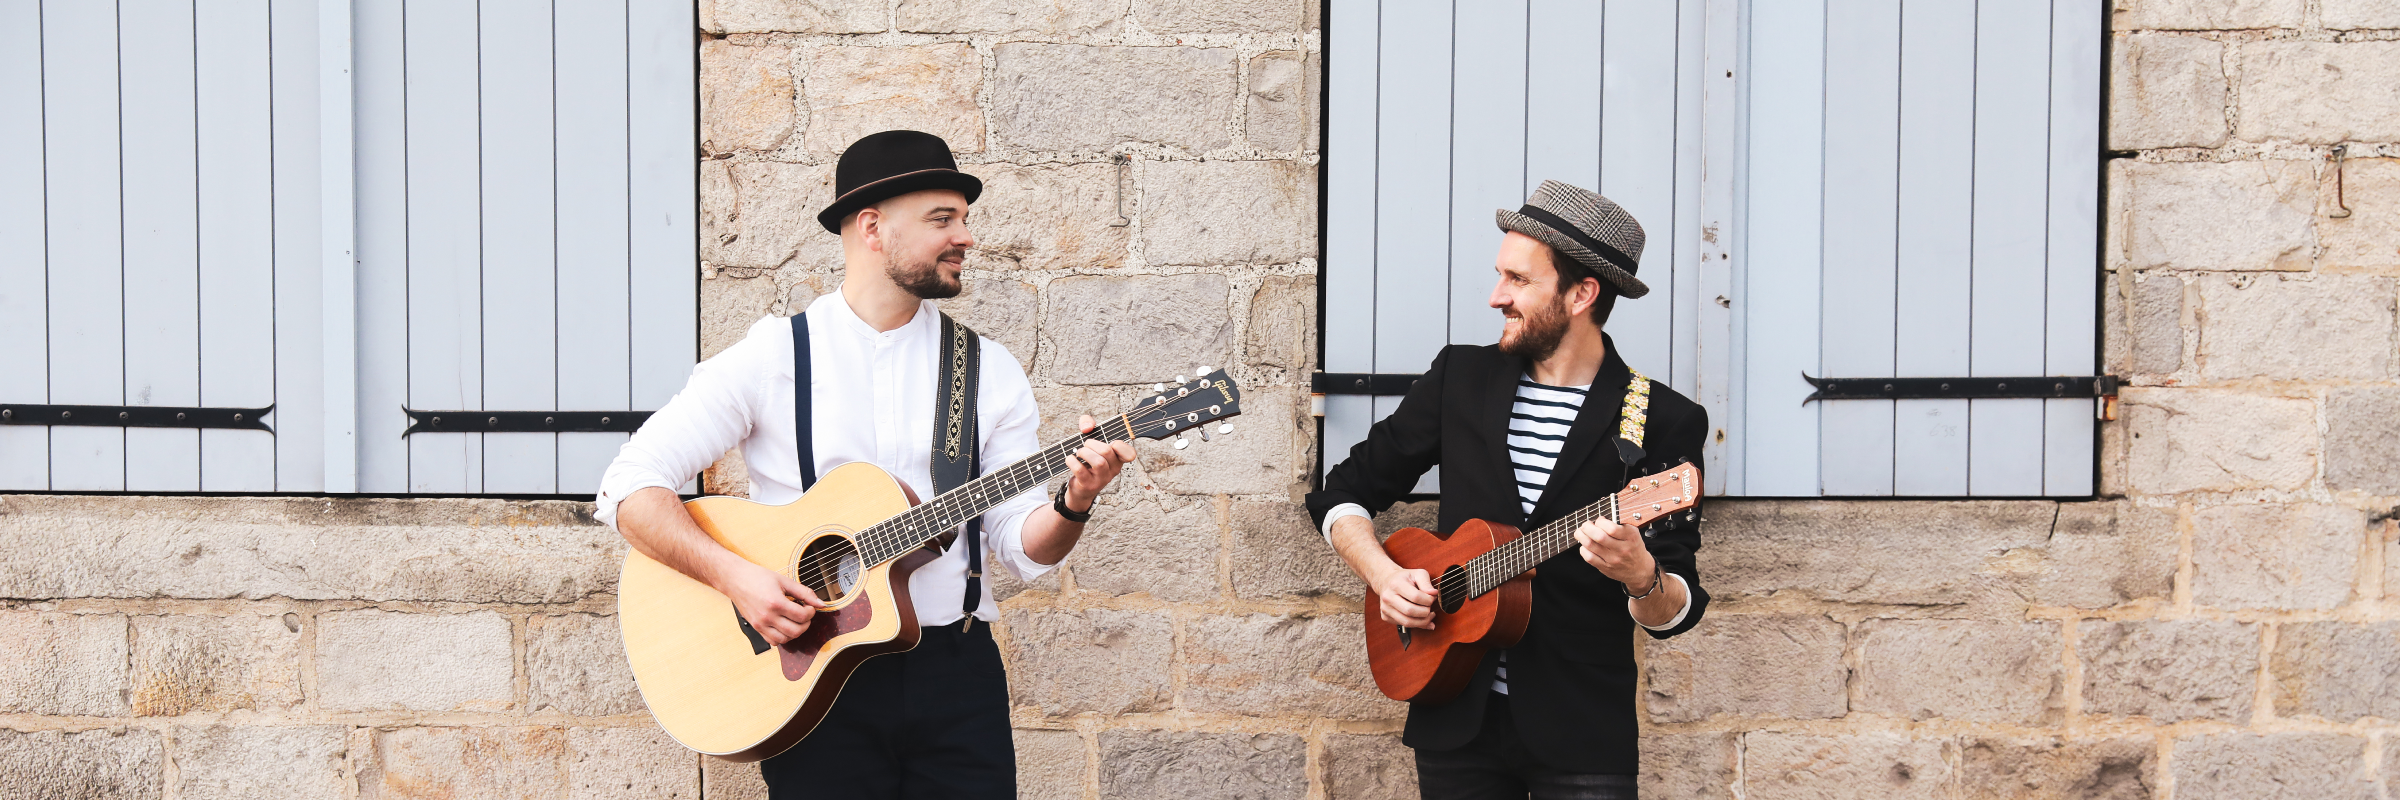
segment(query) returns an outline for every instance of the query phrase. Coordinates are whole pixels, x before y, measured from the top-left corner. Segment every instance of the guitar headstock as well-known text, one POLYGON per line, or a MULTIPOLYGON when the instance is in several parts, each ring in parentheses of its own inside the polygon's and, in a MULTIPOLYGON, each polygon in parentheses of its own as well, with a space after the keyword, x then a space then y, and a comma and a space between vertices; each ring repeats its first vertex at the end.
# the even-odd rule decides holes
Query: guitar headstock
POLYGON ((1638 527, 1661 520, 1676 512, 1695 507, 1703 490, 1699 471, 1694 464, 1681 463, 1653 474, 1637 478, 1618 494, 1619 523, 1638 527))
POLYGON ((1231 425, 1217 421, 1240 414, 1240 391, 1225 372, 1203 366, 1195 370, 1196 378, 1177 376, 1174 384, 1152 384, 1154 394, 1140 399, 1125 415, 1135 436, 1152 439, 1174 438, 1177 450, 1187 447, 1190 442, 1181 435, 1196 429, 1204 440, 1211 438, 1211 427, 1216 434, 1231 434, 1231 425))

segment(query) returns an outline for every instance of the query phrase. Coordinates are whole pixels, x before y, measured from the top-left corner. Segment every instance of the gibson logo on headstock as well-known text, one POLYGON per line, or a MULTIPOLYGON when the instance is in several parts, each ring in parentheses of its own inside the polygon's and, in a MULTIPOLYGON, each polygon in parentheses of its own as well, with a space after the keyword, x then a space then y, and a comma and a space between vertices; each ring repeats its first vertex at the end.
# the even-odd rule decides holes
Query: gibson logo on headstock
POLYGON ((1212 387, 1219 391, 1227 404, 1234 402, 1234 398, 1229 389, 1227 382, 1223 380, 1215 381, 1212 387))

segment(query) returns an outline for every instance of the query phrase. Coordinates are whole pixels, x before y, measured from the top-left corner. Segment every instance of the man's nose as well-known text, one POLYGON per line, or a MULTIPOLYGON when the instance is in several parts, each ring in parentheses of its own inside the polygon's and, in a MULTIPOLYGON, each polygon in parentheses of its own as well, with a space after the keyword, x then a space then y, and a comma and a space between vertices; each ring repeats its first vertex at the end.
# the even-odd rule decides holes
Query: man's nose
POLYGON ((963 223, 959 226, 957 234, 953 239, 954 246, 963 249, 972 249, 976 244, 976 240, 970 228, 963 223))

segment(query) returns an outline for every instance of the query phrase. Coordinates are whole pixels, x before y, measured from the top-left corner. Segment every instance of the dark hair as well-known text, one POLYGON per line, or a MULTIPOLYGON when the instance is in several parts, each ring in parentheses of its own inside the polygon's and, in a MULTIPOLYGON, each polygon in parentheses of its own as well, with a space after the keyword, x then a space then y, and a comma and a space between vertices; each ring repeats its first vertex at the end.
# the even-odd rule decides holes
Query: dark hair
POLYGON ((1588 313, 1596 327, 1603 327, 1612 312, 1619 293, 1613 284, 1579 261, 1560 252, 1554 247, 1544 246, 1558 279, 1558 287, 1562 297, 1572 287, 1587 279, 1597 280, 1599 288, 1599 295, 1588 313))

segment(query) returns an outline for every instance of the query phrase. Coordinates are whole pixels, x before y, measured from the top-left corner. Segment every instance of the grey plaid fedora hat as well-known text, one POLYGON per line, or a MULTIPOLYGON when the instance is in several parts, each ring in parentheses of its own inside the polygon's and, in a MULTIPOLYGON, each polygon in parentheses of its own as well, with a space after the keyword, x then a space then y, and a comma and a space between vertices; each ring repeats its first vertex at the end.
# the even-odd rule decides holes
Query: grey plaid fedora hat
POLYGON ((1643 228, 1630 213, 1600 194, 1552 180, 1545 180, 1519 210, 1496 210, 1498 228, 1531 236, 1592 270, 1600 278, 1614 285, 1618 293, 1629 298, 1643 297, 1650 289, 1634 276, 1646 238, 1643 228))

